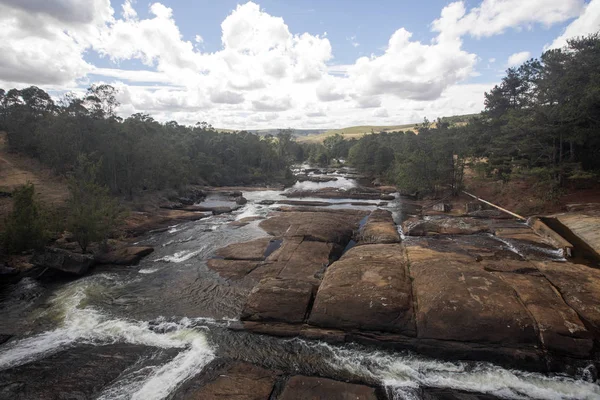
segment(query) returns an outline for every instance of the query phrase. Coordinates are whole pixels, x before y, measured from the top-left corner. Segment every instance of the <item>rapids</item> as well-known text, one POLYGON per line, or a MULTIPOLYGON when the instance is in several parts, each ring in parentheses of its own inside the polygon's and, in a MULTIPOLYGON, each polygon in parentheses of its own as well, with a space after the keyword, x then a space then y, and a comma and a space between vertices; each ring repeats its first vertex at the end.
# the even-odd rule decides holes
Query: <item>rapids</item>
MULTIPOLYGON (((233 213, 177 225, 166 231, 145 236, 138 243, 155 247, 155 252, 135 267, 97 267, 89 277, 49 284, 26 279, 2 291, 0 301, 1 332, 15 334, 14 338, 0 346, 0 399, 53 398, 59 393, 67 398, 128 399, 163 399, 175 397, 180 387, 210 367, 211 363, 223 359, 244 361, 290 374, 315 375, 384 387, 388 399, 420 399, 420 388, 444 388, 486 394, 509 399, 600 399, 600 386, 589 381, 590 370, 581 369, 579 376, 548 375, 506 369, 487 363, 448 362, 424 357, 407 352, 383 351, 359 345, 334 345, 316 341, 277 338, 228 329, 237 322, 249 289, 232 286, 207 267, 205 262, 217 249, 229 244, 267 236, 258 226, 258 220, 240 227, 229 223, 251 216, 266 216, 275 205, 260 205, 261 200, 282 200, 281 191, 251 191, 243 193, 249 202, 233 213)), ((548 259, 560 259, 561 255, 482 235, 479 239, 520 255, 531 251, 547 255, 548 259)), ((358 185, 352 178, 340 177, 337 181, 325 183, 301 182, 287 191, 336 186, 345 189, 358 185)), ((387 205, 397 219, 405 218, 402 202, 396 199, 387 205)), ((326 199, 332 203, 349 202, 343 199, 326 199)), ((355 206, 373 210, 373 206, 355 206)))

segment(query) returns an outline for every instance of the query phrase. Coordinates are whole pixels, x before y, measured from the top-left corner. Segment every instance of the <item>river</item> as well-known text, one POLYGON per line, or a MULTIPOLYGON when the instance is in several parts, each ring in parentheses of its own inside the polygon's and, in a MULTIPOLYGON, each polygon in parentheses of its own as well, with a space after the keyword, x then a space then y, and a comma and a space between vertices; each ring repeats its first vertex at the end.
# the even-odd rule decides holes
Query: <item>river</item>
MULTIPOLYGON (((392 352, 356 345, 334 345, 316 341, 278 338, 229 329, 236 324, 250 289, 232 285, 207 268, 206 261, 217 249, 229 244, 266 236, 255 221, 240 227, 230 223, 251 216, 266 216, 273 206, 258 204, 263 200, 284 199, 281 191, 250 191, 243 193, 249 202, 233 213, 173 226, 167 231, 141 237, 138 244, 155 246, 155 252, 134 267, 99 266, 89 275, 80 279, 46 282, 25 278, 15 285, 3 289, 0 307, 1 332, 12 333, 18 336, 0 346, 0 399, 156 399, 181 398, 180 388, 203 373, 218 360, 240 360, 288 374, 314 375, 381 386, 390 399, 420 399, 420 388, 445 388, 517 399, 600 399, 600 388, 588 380, 584 369, 577 378, 510 370, 486 363, 449 362, 424 357, 407 352, 392 352)), ((327 183, 302 182, 287 190, 311 189, 325 187, 350 188, 358 184, 353 178, 339 177, 338 181, 327 183)), ((399 219, 402 213, 402 200, 395 200, 386 205, 399 219)), ((330 202, 343 203, 353 200, 325 199, 330 202)), ((218 198, 208 198, 208 202, 225 201, 218 198)), ((374 206, 356 206, 370 210, 374 206)))

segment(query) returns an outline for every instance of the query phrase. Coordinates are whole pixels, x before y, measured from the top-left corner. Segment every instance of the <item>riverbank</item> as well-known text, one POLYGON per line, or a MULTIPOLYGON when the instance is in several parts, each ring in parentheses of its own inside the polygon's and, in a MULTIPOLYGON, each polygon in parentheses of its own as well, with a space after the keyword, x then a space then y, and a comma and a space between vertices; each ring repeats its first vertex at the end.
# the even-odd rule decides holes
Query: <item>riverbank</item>
MULTIPOLYGON (((566 265, 560 252, 523 224, 510 220, 422 210, 424 206, 384 189, 361 188, 357 181, 339 173, 336 180, 299 182, 290 189, 241 190, 246 203, 239 206, 237 187, 208 192, 194 207, 231 207, 231 213, 213 213, 195 221, 180 221, 137 237, 129 244, 155 249, 135 266, 99 265, 80 278, 49 282, 26 278, 1 295, 0 312, 3 324, 0 334, 13 336, 0 346, 0 399, 52 398, 58 393, 98 398, 189 399, 233 398, 252 399, 331 398, 399 399, 594 398, 600 391, 595 382, 593 329, 577 313, 568 300, 579 301, 581 292, 570 295, 560 279, 574 281, 580 277, 563 277, 551 267, 566 265), (561 330, 556 317, 561 311, 578 330, 561 330), (309 194, 335 193, 330 197, 298 197, 290 192, 309 194), (556 302, 554 287, 564 292, 564 299, 556 302), (565 370, 570 376, 548 372, 565 370)), ((583 293, 595 296, 594 276, 583 293)))

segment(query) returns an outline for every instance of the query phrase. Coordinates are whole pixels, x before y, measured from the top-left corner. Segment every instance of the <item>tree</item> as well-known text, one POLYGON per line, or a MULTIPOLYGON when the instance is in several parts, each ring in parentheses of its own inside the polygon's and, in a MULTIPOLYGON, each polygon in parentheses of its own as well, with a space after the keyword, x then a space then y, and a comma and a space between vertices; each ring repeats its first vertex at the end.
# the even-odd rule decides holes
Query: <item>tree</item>
POLYGON ((69 180, 70 197, 68 202, 69 214, 67 221, 67 227, 73 234, 84 253, 91 242, 105 240, 116 226, 120 213, 116 200, 110 197, 108 188, 97 183, 96 178, 100 163, 91 161, 86 155, 80 155, 74 171, 69 180))
POLYGON ((47 240, 48 236, 46 229, 46 219, 35 197, 35 186, 31 182, 14 190, 12 195, 13 201, 13 209, 11 213, 5 221, 5 229, 2 237, 4 246, 9 253, 17 253, 25 250, 43 247, 47 240))

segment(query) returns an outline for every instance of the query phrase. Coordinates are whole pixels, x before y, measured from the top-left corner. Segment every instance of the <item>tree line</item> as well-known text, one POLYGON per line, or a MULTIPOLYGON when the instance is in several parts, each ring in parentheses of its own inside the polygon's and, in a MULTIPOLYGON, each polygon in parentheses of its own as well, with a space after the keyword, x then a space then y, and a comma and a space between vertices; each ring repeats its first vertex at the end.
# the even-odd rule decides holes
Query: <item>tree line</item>
POLYGON ((183 126, 174 121, 160 123, 147 114, 138 113, 124 119, 115 115, 118 105, 115 88, 109 85, 93 85, 82 98, 67 94, 56 103, 46 91, 36 87, 22 89, 0 90, 0 129, 7 132, 9 149, 37 158, 60 175, 72 172, 81 154, 98 163, 98 180, 114 194, 132 195, 136 190, 174 188, 187 184, 200 184, 223 185, 264 183, 289 179, 289 166, 294 157, 290 154, 292 145, 291 132, 283 132, 280 139, 273 136, 262 137, 248 132, 220 133, 207 123, 199 123, 194 126, 183 126))
POLYGON ((347 158, 350 163, 365 174, 382 177, 406 191, 416 194, 436 192, 450 187, 456 192, 462 185, 465 166, 469 166, 482 175, 504 181, 518 177, 544 183, 547 190, 557 191, 571 182, 597 178, 600 170, 600 34, 594 34, 589 36, 570 40, 565 48, 548 50, 538 59, 532 59, 517 68, 509 68, 501 82, 485 94, 485 110, 479 114, 466 118, 443 118, 431 123, 426 120, 413 131, 374 134, 365 136, 358 140, 344 140, 343 135, 337 135, 322 145, 305 145, 306 149, 324 162, 336 158, 347 158))

